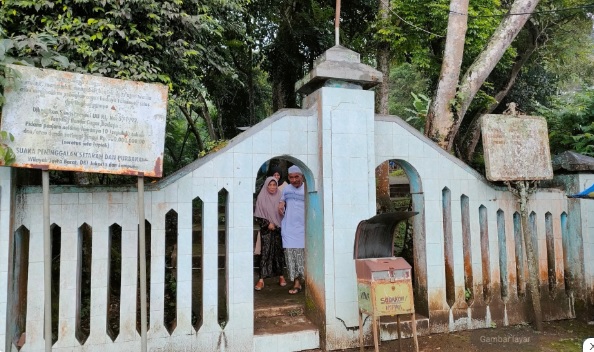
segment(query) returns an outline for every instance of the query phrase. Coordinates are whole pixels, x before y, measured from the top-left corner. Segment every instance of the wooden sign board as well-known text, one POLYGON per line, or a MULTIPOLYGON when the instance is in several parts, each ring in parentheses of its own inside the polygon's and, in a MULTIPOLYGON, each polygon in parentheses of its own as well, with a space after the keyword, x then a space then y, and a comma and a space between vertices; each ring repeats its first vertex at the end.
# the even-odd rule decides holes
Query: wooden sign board
POLYGON ((547 124, 545 118, 533 116, 517 116, 488 114, 481 117, 481 128, 487 179, 495 181, 545 180, 553 178, 553 173, 549 148, 547 124))
POLYGON ((163 154, 168 91, 165 85, 121 80, 59 71, 12 65, 7 65, 7 83, 5 87, 5 104, 3 108, 1 129, 14 134, 14 142, 8 143, 16 155, 16 162, 10 166, 29 168, 48 168, 52 170, 62 170, 161 177, 163 170, 163 154))

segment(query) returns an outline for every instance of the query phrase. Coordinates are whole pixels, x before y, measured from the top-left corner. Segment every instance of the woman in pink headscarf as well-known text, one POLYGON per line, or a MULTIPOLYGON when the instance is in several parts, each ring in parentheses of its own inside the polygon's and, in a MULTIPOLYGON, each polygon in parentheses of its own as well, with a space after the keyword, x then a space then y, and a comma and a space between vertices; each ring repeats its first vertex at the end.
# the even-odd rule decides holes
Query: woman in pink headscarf
POLYGON ((278 205, 281 197, 281 193, 278 189, 278 184, 276 179, 272 175, 265 180, 263 186, 258 195, 254 215, 260 227, 261 243, 260 274, 259 280, 255 286, 255 290, 260 291, 264 286, 264 279, 270 277, 279 276, 279 282, 280 286, 287 286, 283 274, 285 263, 281 233, 281 223, 282 217, 278 211, 278 205))

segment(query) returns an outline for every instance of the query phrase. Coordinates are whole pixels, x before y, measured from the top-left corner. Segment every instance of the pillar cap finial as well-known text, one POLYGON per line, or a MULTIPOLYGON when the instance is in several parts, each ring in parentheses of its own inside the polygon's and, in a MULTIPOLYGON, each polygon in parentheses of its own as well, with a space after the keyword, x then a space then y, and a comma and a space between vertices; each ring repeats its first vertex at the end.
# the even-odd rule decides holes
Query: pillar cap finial
POLYGON ((314 67, 311 72, 295 84, 295 88, 298 93, 309 94, 323 86, 326 81, 331 80, 339 80, 360 85, 364 89, 369 89, 382 82, 382 73, 374 68, 370 66, 360 63, 360 54, 340 45, 336 45, 325 52, 315 60, 314 67))

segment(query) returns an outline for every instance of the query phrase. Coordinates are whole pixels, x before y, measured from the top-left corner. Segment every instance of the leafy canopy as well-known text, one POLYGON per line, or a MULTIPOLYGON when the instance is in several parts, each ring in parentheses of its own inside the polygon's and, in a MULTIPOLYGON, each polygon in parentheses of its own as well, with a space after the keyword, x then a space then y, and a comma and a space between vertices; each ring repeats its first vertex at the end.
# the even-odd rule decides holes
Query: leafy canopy
MULTIPOLYGON (((221 58, 225 48, 221 42, 225 26, 233 25, 225 21, 227 12, 241 11, 244 0, 230 0, 190 1, 172 0, 168 1, 146 0, 125 1, 115 0, 92 1, 88 0, 6 0, 0 10, 0 25, 11 38, 27 37, 44 39, 48 49, 68 58, 69 64, 64 61, 42 59, 41 66, 61 68, 71 71, 103 75, 109 77, 167 84, 174 90, 187 89, 195 85, 195 79, 199 79, 209 67, 213 67, 222 72, 231 71, 231 66, 221 58)), ((32 49, 27 46, 16 49, 18 56, 29 57, 32 49)))

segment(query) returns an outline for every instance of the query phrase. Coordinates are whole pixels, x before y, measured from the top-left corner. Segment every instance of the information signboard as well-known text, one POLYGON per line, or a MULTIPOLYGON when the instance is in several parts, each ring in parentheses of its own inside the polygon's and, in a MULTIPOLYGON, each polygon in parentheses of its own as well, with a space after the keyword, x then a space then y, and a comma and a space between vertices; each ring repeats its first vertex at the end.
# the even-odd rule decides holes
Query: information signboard
POLYGON ((12 65, 7 65, 7 83, 5 87, 5 104, 3 108, 1 129, 14 134, 14 142, 8 143, 16 155, 16 162, 10 166, 30 168, 48 168, 52 170, 62 170, 161 177, 163 168, 163 153, 168 90, 164 85, 121 80, 52 70, 12 65))
POLYGON ((553 174, 548 138, 547 124, 545 118, 533 116, 518 116, 487 114, 482 117, 481 126, 487 180, 496 181, 512 181, 553 179, 553 174))

